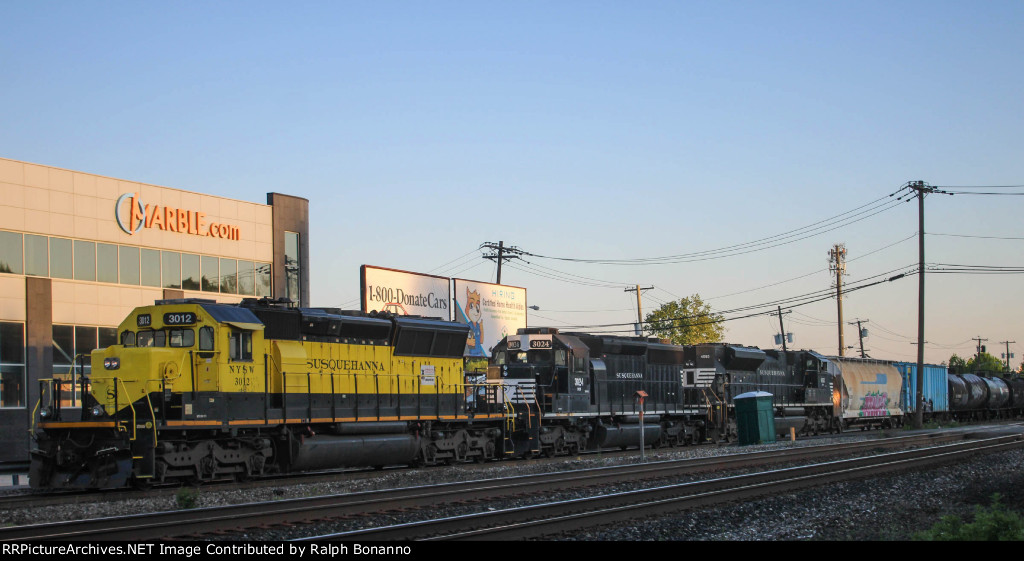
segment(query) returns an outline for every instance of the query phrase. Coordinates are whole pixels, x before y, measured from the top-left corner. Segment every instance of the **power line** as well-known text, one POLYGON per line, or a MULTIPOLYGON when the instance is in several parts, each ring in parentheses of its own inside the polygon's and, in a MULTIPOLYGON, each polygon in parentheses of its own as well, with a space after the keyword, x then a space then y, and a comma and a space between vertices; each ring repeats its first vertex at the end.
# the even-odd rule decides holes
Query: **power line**
POLYGON ((852 224, 894 208, 907 200, 902 197, 891 200, 908 187, 905 186, 893 193, 851 210, 794 230, 753 241, 705 251, 657 257, 626 259, 586 259, 543 255, 523 251, 525 255, 541 258, 580 263, 619 265, 647 265, 691 262, 722 258, 745 254, 785 245, 837 229, 852 224))

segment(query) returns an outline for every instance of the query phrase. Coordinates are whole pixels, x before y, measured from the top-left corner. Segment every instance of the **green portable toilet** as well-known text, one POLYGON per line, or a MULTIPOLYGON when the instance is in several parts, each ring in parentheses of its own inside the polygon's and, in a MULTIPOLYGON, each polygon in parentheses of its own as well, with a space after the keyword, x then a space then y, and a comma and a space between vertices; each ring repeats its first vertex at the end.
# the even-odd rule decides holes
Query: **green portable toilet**
POLYGON ((772 394, 765 392, 756 391, 742 394, 734 398, 738 435, 738 441, 739 445, 759 444, 776 442, 774 422, 774 410, 772 404, 772 394))

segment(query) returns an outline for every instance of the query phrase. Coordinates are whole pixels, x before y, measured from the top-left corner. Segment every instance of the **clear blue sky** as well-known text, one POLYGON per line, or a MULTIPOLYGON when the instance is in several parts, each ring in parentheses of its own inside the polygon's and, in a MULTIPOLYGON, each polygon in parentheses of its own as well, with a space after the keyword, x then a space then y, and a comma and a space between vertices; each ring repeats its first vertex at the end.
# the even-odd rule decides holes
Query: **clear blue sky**
MULTIPOLYGON (((494 264, 479 258, 478 245, 498 240, 544 256, 627 259, 707 251, 794 230, 884 197, 912 179, 945 186, 1024 185, 1024 1, 928 2, 373 2, 275 3, 1 2, 0 11, 0 156, 252 201, 273 190, 310 199, 313 304, 358 306, 360 264, 494 281, 494 264)), ((714 260, 653 266, 609 266, 536 259, 504 269, 503 282, 528 289, 532 325, 587 326, 631 322, 637 313, 627 284, 658 287, 644 294, 644 311, 677 297, 698 293, 724 311, 829 288, 826 253, 834 242, 847 244, 849 283, 917 263, 917 208, 913 201, 843 228, 767 250, 714 260)), ((974 337, 988 338, 989 352, 1001 353, 998 341, 1017 340, 1015 367, 1024 355, 1021 275, 928 275, 927 361, 974 354, 974 337)), ((927 236, 929 263, 1024 266, 1021 243, 1020 221, 1024 196, 933 196, 926 199, 928 232, 986 237, 927 236)), ((848 295, 845 319, 869 319, 866 345, 875 358, 915 358, 917 281, 909 278, 848 295)), ((786 319, 798 346, 836 353, 835 301, 827 300, 795 309, 786 319)), ((761 317, 727 322, 729 341, 771 348, 778 320, 761 317)), ((856 344, 856 330, 847 327, 846 344, 856 344)))

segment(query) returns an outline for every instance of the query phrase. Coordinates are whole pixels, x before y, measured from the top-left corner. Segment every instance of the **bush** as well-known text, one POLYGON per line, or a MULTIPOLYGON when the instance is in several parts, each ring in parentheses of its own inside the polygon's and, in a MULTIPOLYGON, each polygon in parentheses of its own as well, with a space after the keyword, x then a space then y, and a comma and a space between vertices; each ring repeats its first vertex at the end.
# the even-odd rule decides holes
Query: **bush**
POLYGON ((179 509, 191 509, 197 506, 199 498, 199 489, 187 488, 182 488, 176 493, 175 498, 176 503, 179 509))
POLYGON ((1013 511, 1008 511, 1000 502, 1000 495, 996 492, 992 497, 991 507, 975 506, 974 522, 965 523, 957 516, 945 516, 929 530, 917 533, 913 536, 915 540, 942 541, 1017 541, 1024 540, 1024 517, 1013 511))

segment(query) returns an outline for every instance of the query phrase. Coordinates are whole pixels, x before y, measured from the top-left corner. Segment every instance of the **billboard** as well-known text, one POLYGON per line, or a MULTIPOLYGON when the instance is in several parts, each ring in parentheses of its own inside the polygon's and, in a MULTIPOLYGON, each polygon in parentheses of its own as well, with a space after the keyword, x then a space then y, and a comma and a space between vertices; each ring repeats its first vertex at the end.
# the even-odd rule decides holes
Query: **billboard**
POLYGON ((519 328, 525 328, 527 324, 526 288, 515 287, 454 278, 455 321, 470 324, 471 329, 467 343, 465 356, 489 357, 492 349, 501 339, 510 334, 515 334, 519 328))
POLYGON ((428 317, 435 317, 450 321, 451 317, 450 295, 449 290, 450 278, 364 265, 360 267, 361 287, 361 308, 363 312, 384 311, 401 315, 414 315, 428 317))

